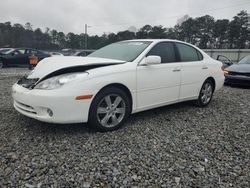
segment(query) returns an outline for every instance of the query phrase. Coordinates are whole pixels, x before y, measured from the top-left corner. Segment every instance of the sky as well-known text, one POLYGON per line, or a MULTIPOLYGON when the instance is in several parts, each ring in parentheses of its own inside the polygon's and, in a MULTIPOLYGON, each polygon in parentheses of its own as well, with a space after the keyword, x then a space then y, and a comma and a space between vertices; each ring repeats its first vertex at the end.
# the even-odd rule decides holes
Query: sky
POLYGON ((84 24, 88 24, 88 34, 93 35, 100 35, 104 33, 115 32, 126 30, 131 26, 139 28, 146 24, 155 25, 162 25, 165 27, 173 27, 177 22, 177 20, 185 15, 192 17, 202 16, 207 14, 212 16, 216 19, 232 19, 236 14, 242 10, 247 10, 250 14, 250 0, 1 0, 0 7, 0 23, 7 22, 24 24, 30 22, 34 28, 40 27, 44 31, 46 27, 67 33, 72 32, 79 34, 84 32, 84 24))

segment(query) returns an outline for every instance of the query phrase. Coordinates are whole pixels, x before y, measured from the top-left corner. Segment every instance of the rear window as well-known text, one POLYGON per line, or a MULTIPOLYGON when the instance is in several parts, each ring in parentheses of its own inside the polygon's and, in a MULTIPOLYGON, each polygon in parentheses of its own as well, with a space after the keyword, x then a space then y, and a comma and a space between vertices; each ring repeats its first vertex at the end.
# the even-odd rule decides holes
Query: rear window
POLYGON ((182 62, 199 61, 203 59, 203 57, 201 53, 196 49, 191 46, 184 44, 180 43, 176 43, 177 48, 179 52, 181 62, 182 62))

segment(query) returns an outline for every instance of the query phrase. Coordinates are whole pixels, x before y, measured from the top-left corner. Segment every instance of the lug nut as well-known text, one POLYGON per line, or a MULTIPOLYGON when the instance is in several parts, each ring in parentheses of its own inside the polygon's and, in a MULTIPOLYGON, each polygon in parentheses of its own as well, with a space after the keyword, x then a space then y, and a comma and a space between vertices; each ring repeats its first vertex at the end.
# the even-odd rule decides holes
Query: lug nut
POLYGON ((51 109, 47 109, 47 112, 50 117, 54 116, 53 115, 53 111, 51 109))

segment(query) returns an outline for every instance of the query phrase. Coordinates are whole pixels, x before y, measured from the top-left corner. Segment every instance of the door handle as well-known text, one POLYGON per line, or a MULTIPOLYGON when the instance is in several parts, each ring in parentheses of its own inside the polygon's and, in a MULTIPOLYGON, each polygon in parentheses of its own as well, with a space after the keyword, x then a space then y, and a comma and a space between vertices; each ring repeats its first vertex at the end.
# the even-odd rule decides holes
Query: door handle
POLYGON ((208 69, 208 67, 207 66, 203 66, 202 69, 208 69))
POLYGON ((178 72, 182 70, 178 68, 175 68, 171 71, 176 72, 178 72))

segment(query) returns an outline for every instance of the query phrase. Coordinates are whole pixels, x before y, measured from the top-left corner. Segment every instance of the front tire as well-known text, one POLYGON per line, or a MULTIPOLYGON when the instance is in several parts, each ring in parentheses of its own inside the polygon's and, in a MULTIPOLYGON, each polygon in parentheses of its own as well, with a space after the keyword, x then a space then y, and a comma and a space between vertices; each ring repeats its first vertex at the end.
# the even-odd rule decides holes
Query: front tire
POLYGON ((29 70, 33 70, 34 68, 34 66, 30 64, 29 65, 29 70))
POLYGON ((123 125, 130 113, 131 109, 130 101, 128 97, 124 91, 118 88, 114 87, 107 87, 102 90, 97 94, 92 103, 90 107, 89 114, 89 122, 88 122, 91 126, 92 127, 102 132, 110 131, 115 130, 119 128, 123 125))
POLYGON ((200 91, 199 96, 196 102, 196 105, 200 107, 204 107, 208 105, 211 101, 213 96, 214 89, 214 85, 213 82, 209 79, 204 82, 200 91))

